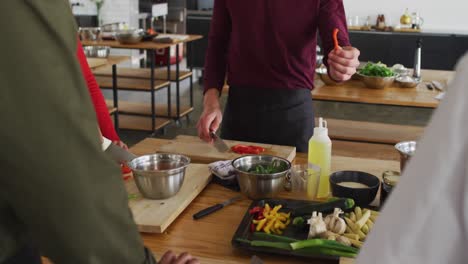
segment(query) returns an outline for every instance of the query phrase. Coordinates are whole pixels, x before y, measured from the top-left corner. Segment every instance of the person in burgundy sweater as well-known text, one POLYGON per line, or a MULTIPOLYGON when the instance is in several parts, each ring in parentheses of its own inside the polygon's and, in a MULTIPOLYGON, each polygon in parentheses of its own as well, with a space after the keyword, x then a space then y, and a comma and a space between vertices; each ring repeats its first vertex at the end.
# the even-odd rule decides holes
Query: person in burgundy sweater
POLYGON ((208 47, 205 64, 204 109, 197 126, 200 138, 211 143, 210 131, 217 131, 222 121, 221 136, 226 139, 295 146, 299 152, 306 152, 308 148, 308 141, 313 134, 314 116, 310 90, 313 88, 316 55, 317 31, 320 35, 325 56, 324 60, 331 78, 339 82, 349 80, 358 66, 359 51, 350 45, 346 23, 346 18, 342 0, 297 0, 293 1, 275 0, 215 0, 208 47), (223 116, 220 108, 219 99, 226 77, 230 87, 228 100, 223 116), (335 28, 339 29, 338 39, 340 48, 334 50, 333 33, 335 28))
POLYGON ((90 68, 87 62, 85 54, 82 46, 80 41, 78 40, 76 55, 77 57, 85 80, 93 103, 97 118, 99 127, 102 135, 103 136, 111 140, 116 144, 122 147, 127 148, 126 144, 121 141, 118 135, 115 130, 109 113, 106 104, 104 97, 90 68))

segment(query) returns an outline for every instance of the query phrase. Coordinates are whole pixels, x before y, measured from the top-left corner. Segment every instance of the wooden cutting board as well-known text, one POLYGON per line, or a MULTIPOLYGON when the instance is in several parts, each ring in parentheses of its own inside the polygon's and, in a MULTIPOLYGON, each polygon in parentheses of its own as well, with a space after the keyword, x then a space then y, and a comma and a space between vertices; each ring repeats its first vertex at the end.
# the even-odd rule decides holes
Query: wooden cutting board
POLYGON ((140 232, 151 233, 163 233, 168 227, 199 194, 211 180, 211 174, 206 164, 190 164, 186 171, 184 182, 179 192, 174 196, 168 199, 162 200, 152 200, 143 198, 138 189, 133 179, 126 181, 126 188, 129 195, 136 197, 129 200, 129 206, 133 214, 133 217, 137 225, 140 232))
POLYGON ((108 60, 104 58, 87 58, 87 61, 90 68, 93 69, 97 68, 101 66, 103 66, 107 64, 108 60))
MULTIPOLYGON (((161 146, 156 152, 175 153, 185 155, 190 157, 194 162, 201 163, 209 163, 221 160, 230 160, 242 156, 231 151, 224 153, 219 152, 214 146, 204 142, 197 137, 181 135, 161 146)), ((262 154, 272 155, 284 158, 291 161, 295 158, 296 152, 296 147, 274 145, 234 141, 224 140, 229 147, 239 144, 246 145, 254 145, 263 147, 266 151, 262 154)))

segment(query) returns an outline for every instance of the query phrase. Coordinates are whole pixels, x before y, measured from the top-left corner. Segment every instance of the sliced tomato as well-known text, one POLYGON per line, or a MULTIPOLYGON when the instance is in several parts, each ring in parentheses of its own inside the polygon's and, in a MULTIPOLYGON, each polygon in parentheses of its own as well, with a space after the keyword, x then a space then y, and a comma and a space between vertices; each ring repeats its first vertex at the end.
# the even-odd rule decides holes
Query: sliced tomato
POLYGON ((122 174, 127 174, 132 172, 132 170, 125 164, 121 164, 121 168, 122 174))

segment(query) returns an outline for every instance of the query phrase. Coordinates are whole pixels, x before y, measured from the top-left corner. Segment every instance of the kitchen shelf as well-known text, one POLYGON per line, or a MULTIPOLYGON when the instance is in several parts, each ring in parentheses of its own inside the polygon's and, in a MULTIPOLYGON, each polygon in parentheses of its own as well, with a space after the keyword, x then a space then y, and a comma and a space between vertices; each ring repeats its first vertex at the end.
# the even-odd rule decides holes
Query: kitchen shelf
MULTIPOLYGON (((145 68, 119 68, 117 72, 118 80, 123 77, 126 78, 151 79, 151 69, 145 68)), ((112 68, 108 67, 103 68, 99 68, 92 72, 95 76, 112 77, 112 68)), ((167 69, 156 69, 154 72, 154 76, 156 80, 167 80, 168 75, 167 74, 167 69)), ((180 71, 178 80, 181 81, 188 78, 192 76, 192 71, 180 71)), ((170 74, 170 79, 173 83, 177 81, 176 76, 176 71, 171 69, 170 74)))
MULTIPOLYGON (((152 112, 151 111, 151 104, 149 103, 134 102, 124 101, 119 101, 119 114, 137 114, 151 116, 152 112)), ((168 106, 165 104, 158 104, 155 108, 157 117, 163 117, 168 118, 168 106)), ((180 113, 178 117, 179 118, 183 117, 191 113, 195 108, 187 105, 180 105, 180 113)), ((176 106, 171 104, 171 118, 177 119, 176 110, 176 106)), ((114 103, 110 100, 106 100, 106 104, 110 106, 114 103)))
MULTIPOLYGON (((149 79, 127 78, 117 77, 117 90, 142 91, 151 91, 151 84, 149 79)), ((113 82, 112 77, 95 76, 96 80, 101 89, 113 89, 113 82)), ((170 86, 170 82, 161 80, 154 80, 154 89, 159 90, 170 86)))
MULTIPOLYGON (((142 116, 133 116, 131 115, 119 114, 119 128, 121 129, 132 130, 149 131, 154 132, 152 128, 152 119, 150 116, 146 117, 142 116)), ((163 128, 172 122, 171 121, 170 119, 160 118, 156 118, 155 121, 155 130, 157 130, 163 128)))

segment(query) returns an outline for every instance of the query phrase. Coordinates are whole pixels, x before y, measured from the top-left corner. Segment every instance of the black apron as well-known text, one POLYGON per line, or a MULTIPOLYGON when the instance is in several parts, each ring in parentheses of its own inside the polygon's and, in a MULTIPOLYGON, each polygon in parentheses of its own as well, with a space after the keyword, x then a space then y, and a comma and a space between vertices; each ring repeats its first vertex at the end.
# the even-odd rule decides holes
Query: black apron
POLYGON ((266 89, 246 87, 235 87, 230 86, 228 100, 224 111, 223 120, 221 127, 221 137, 224 139, 280 145, 293 146, 297 147, 297 152, 308 152, 308 141, 313 136, 314 122, 314 117, 311 92, 309 89, 299 89, 295 90, 281 89, 266 89))

